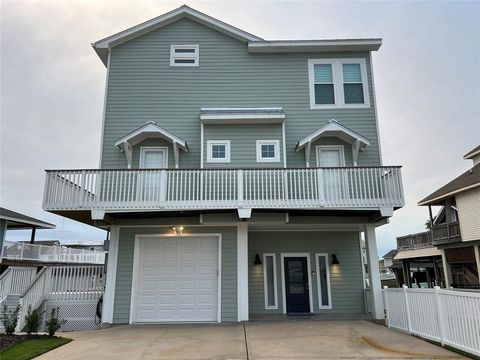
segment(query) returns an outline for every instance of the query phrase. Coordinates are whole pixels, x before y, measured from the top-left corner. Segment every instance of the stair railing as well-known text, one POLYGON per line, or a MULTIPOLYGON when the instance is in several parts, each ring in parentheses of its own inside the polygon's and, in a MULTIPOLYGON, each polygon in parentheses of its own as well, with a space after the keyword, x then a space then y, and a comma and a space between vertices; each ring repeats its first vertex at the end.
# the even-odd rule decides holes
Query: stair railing
POLYGON ((10 290, 12 281, 12 275, 13 273, 11 268, 7 268, 0 276, 0 303, 5 299, 7 295, 9 295, 10 290))

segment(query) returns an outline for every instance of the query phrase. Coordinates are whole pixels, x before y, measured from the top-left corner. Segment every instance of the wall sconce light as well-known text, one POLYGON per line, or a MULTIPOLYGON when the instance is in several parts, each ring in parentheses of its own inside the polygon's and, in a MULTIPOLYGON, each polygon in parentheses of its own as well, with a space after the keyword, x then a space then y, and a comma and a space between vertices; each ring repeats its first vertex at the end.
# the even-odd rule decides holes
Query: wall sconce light
POLYGON ((334 254, 332 254, 331 257, 332 257, 332 261, 331 264, 334 265, 338 265, 339 263, 339 262, 336 255, 334 254))
POLYGON ((256 254, 255 258, 254 265, 262 265, 262 262, 260 258, 259 254, 256 254))
POLYGON ((173 233, 176 235, 182 235, 184 228, 185 227, 181 226, 179 227, 172 227, 173 233))

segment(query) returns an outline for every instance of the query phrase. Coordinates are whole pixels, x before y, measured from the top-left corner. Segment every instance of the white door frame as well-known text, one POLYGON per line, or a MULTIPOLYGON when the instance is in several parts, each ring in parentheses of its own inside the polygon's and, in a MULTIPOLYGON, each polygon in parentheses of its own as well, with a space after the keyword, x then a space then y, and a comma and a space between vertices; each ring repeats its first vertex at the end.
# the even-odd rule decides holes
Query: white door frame
POLYGON ((302 258, 302 257, 307 259, 307 271, 308 275, 309 295, 309 299, 310 313, 313 313, 313 296, 312 289, 311 272, 310 253, 281 253, 281 258, 282 290, 283 310, 284 315, 287 313, 286 304, 286 297, 285 278, 284 257, 295 257, 302 258))
POLYGON ((164 163, 163 168, 168 168, 168 147, 164 146, 143 146, 140 148, 140 152, 139 167, 140 169, 144 168, 144 161, 145 153, 148 152, 156 151, 160 151, 164 152, 164 163))
POLYGON ((345 166, 345 161, 344 146, 342 145, 320 145, 316 146, 316 161, 317 167, 321 167, 320 160, 320 152, 323 150, 339 150, 340 154, 340 166, 343 167, 345 166))
POLYGON ((134 256, 132 274, 131 297, 130 305, 129 324, 135 323, 135 315, 136 306, 135 302, 137 287, 137 277, 139 273, 139 242, 146 238, 172 238, 203 237, 218 238, 218 251, 217 282, 218 280, 217 289, 217 322, 221 323, 221 296, 222 264, 221 260, 222 246, 222 233, 202 233, 198 234, 184 234, 180 235, 158 234, 135 234, 134 252, 134 256))

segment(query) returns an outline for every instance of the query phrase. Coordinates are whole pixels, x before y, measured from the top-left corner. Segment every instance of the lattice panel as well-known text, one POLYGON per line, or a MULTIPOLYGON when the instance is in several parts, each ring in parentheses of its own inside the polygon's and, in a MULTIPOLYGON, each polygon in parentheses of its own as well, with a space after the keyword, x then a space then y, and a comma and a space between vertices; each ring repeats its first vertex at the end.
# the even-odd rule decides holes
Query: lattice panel
POLYGON ((100 320, 95 317, 97 301, 95 300, 86 300, 84 301, 67 302, 63 301, 46 301, 43 306, 44 312, 44 326, 53 308, 59 308, 59 318, 67 320, 60 330, 61 331, 97 330, 101 328, 101 324, 95 324, 100 320))

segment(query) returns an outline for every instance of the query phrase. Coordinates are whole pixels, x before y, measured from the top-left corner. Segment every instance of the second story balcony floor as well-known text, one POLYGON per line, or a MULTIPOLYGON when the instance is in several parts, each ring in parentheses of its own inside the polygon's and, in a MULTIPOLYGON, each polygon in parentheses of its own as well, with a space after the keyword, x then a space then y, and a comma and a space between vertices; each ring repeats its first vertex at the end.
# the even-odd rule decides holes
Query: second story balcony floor
POLYGON ((86 211, 105 213, 171 211, 191 211, 251 209, 346 210, 369 210, 391 215, 391 211, 404 206, 404 200, 400 167, 337 167, 331 168, 244 169, 140 169, 102 170, 47 170, 43 208, 51 212, 86 211))

